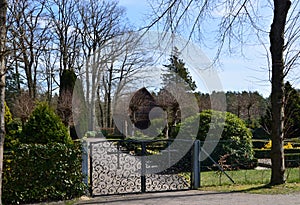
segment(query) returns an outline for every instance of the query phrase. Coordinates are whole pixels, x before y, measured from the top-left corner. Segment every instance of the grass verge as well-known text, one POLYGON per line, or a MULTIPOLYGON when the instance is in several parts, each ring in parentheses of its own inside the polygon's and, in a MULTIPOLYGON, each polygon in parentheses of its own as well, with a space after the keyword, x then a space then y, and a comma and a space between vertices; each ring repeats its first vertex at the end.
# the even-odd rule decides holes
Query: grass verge
MULTIPOLYGON (((254 185, 265 184, 269 183, 269 181, 271 177, 271 172, 270 168, 265 170, 244 170, 226 171, 227 174, 234 180, 235 184, 244 185, 254 185)), ((220 186, 231 185, 233 184, 228 177, 225 176, 225 174, 219 171, 209 171, 207 172, 202 172, 201 175, 201 186, 220 186)), ((300 182, 300 169, 298 168, 290 168, 285 171, 286 176, 286 179, 288 183, 292 183, 296 182, 296 183, 300 182)))
POLYGON ((208 191, 229 192, 239 192, 255 194, 290 194, 299 193, 300 195, 300 183, 286 183, 286 184, 274 186, 270 186, 262 184, 258 184, 252 185, 249 184, 245 185, 234 185, 214 186, 209 186, 200 188, 199 190, 204 191, 208 191))
POLYGON ((271 176, 271 170, 246 170, 226 171, 227 174, 234 180, 235 184, 234 184, 221 172, 217 171, 201 172, 201 190, 209 191, 232 192, 241 192, 257 194, 283 194, 300 193, 300 168, 290 168, 286 170, 286 177, 287 183, 282 185, 274 186, 268 186, 269 181, 271 176))

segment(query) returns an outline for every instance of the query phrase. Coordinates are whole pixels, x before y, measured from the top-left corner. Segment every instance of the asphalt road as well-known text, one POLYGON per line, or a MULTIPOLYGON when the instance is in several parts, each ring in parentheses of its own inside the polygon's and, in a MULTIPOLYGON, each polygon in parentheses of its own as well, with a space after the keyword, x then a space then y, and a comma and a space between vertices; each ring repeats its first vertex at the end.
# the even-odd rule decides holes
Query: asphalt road
POLYGON ((258 194, 236 193, 205 192, 194 190, 189 191, 165 192, 156 193, 152 193, 129 195, 125 195, 103 196, 99 197, 83 199, 74 204, 81 205, 94 205, 99 204, 122 205, 300 205, 300 194, 278 195, 264 195, 258 194))

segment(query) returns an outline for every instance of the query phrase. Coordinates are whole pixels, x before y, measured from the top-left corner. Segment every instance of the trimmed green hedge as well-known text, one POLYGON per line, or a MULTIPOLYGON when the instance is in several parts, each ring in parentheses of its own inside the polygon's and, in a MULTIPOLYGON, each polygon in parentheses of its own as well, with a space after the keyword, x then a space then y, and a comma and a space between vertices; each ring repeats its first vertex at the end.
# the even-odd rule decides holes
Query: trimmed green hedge
MULTIPOLYGON (((268 149, 254 149, 254 151, 255 155, 254 153, 255 158, 261 159, 266 158, 270 158, 270 151, 272 150, 268 149)), ((285 155, 295 154, 296 155, 300 155, 300 149, 285 149, 284 151, 285 155)))
POLYGON ((82 165, 81 150, 80 144, 66 144, 55 143, 46 145, 36 144, 22 144, 16 148, 15 148, 8 154, 4 155, 3 191, 3 200, 4 204, 9 204, 32 203, 46 201, 66 200, 83 195, 85 190, 85 186, 83 183, 83 176, 81 170, 82 165))
POLYGON ((285 163, 287 167, 300 167, 300 153, 288 153, 290 154, 285 154, 285 163))
MULTIPOLYGON (((284 150, 285 156, 285 161, 286 167, 299 167, 300 165, 300 149, 286 149, 284 150)), ((255 154, 255 157, 258 159, 270 158, 270 149, 266 149, 262 150, 260 149, 256 149, 254 150, 255 154)))
POLYGON ((268 140, 262 140, 256 139, 252 139, 253 148, 256 149, 261 149, 270 141, 268 140))
POLYGON ((258 159, 270 158, 270 150, 268 149, 254 149, 254 157, 258 159))

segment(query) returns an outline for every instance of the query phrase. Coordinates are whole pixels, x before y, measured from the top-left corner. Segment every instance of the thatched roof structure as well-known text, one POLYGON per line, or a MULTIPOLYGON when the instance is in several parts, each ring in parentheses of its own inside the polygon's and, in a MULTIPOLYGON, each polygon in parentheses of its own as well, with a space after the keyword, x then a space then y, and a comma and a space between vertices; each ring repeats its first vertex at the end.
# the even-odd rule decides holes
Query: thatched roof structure
POLYGON ((149 127, 150 125, 149 112, 155 107, 157 107, 157 104, 154 98, 145 87, 144 87, 140 89, 133 95, 129 104, 129 112, 130 118, 133 123, 137 128, 141 129, 145 129, 149 127))

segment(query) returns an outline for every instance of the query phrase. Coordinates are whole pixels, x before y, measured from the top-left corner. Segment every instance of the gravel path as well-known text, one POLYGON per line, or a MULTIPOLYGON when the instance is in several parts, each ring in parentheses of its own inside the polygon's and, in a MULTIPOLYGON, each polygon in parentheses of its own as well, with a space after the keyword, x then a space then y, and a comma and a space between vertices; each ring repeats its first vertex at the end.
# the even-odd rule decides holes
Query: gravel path
POLYGON ((278 195, 264 195, 258 194, 236 193, 205 192, 201 191, 192 190, 192 191, 169 192, 157 193, 151 193, 131 195, 104 196, 88 199, 82 200, 76 203, 78 205, 94 205, 99 204, 122 205, 300 205, 300 194, 278 195))

